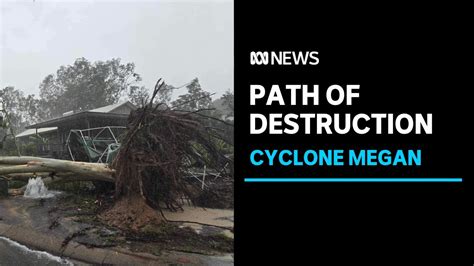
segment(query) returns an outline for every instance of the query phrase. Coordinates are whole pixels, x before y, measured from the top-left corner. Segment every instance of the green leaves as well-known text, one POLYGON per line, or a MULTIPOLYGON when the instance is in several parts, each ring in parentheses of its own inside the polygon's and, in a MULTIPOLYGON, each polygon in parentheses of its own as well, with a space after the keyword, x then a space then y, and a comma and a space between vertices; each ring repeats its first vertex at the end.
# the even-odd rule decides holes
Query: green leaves
POLYGON ((140 75, 134 72, 136 66, 132 63, 122 64, 120 58, 115 58, 105 61, 97 61, 92 63, 84 58, 79 58, 71 65, 65 66, 61 66, 55 74, 48 75, 43 81, 40 86, 40 95, 42 102, 42 107, 50 117, 57 117, 68 111, 73 111, 88 110, 111 104, 117 103, 121 96, 127 91, 129 87, 142 80, 140 75))
POLYGON ((190 111, 194 111, 203 109, 207 109, 211 107, 212 99, 210 93, 202 89, 198 79, 194 78, 186 87, 188 92, 184 95, 180 95, 177 100, 173 101, 171 105, 176 107, 180 110, 190 111))
POLYGON ((38 114, 38 110, 39 100, 34 98, 34 95, 29 95, 25 96, 23 92, 14 88, 10 86, 0 89, 0 101, 2 104, 2 109, 0 114, 4 117, 9 116, 8 119, 4 119, 0 125, 4 128, 11 127, 15 130, 19 130, 28 124, 31 123, 37 122, 39 118, 38 114), (8 120, 9 125, 6 124, 8 120))

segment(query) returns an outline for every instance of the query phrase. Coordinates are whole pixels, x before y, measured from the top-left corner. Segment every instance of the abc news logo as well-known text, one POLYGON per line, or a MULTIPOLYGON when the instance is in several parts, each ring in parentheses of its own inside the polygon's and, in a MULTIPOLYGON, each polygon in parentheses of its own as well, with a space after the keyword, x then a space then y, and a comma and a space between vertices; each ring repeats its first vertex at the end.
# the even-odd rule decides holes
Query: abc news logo
POLYGON ((267 52, 269 51, 251 51, 250 54, 250 64, 253 65, 319 65, 318 51, 308 51, 304 52, 300 51, 299 52, 291 51, 283 51, 277 52, 273 51, 267 52))

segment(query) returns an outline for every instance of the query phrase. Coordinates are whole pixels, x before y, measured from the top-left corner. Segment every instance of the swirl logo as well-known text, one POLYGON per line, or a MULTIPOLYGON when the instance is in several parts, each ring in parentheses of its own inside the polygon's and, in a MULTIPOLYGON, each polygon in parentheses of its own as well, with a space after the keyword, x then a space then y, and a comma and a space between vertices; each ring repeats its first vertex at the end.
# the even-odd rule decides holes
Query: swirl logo
POLYGON ((268 65, 269 61, 269 56, 268 52, 251 52, 250 55, 250 61, 251 65, 268 65))

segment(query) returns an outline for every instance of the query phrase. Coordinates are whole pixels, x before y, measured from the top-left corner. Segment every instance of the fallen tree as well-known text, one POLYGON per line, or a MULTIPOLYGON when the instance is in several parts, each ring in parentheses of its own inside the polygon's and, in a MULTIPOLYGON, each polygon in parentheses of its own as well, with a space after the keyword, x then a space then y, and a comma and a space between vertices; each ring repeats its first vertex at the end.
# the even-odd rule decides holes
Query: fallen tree
POLYGON ((218 168, 224 166, 229 160, 219 152, 216 141, 225 141, 218 130, 209 125, 209 119, 214 119, 202 114, 199 110, 192 112, 179 111, 179 105, 171 108, 153 101, 162 86, 158 80, 150 101, 144 106, 132 112, 129 117, 127 133, 122 141, 122 145, 112 165, 115 170, 115 193, 117 202, 114 207, 103 214, 102 218, 115 226, 136 229, 149 223, 159 223, 165 219, 162 215, 157 215, 156 211, 165 208, 172 210, 181 210, 184 198, 193 201, 196 197, 196 193, 202 188, 194 189, 186 180, 187 170, 192 164, 205 165, 209 168, 218 168))
POLYGON ((28 175, 33 176, 70 176, 71 181, 76 181, 77 178, 73 178, 74 175, 80 177, 81 180, 96 181, 115 182, 114 177, 115 171, 107 166, 106 164, 100 164, 53 159, 25 156, 6 156, 4 157, 0 157, 0 175, 4 176, 11 179, 21 179, 28 175))
MULTIPOLYGON (((19 180, 24 182, 28 182, 29 179, 33 177, 51 177, 54 179, 61 179, 59 178, 66 180, 76 181, 75 179, 81 178, 77 175, 71 172, 61 172, 57 173, 51 172, 29 172, 27 173, 14 173, 3 175, 6 179, 11 180, 19 180)), ((82 181, 89 181, 89 178, 83 176, 83 180, 79 180, 82 181)))
POLYGON ((115 186, 115 205, 100 216, 105 222, 118 227, 136 230, 149 223, 159 223, 166 220, 161 211, 163 207, 175 211, 181 209, 185 199, 194 202, 212 197, 218 194, 208 195, 203 198, 198 195, 204 188, 204 179, 206 171, 215 170, 215 177, 221 175, 226 166, 233 164, 231 160, 222 154, 218 146, 223 144, 230 145, 229 136, 222 136, 227 131, 213 127, 213 123, 219 121, 226 124, 218 119, 205 114, 205 110, 185 111, 179 110, 179 106, 170 107, 153 101, 164 83, 159 80, 156 85, 150 101, 130 114, 128 121, 127 131, 121 142, 121 146, 117 155, 110 167, 105 164, 69 161, 25 156, 16 156, 0 157, 0 174, 10 179, 18 179, 25 180, 29 176, 45 176, 47 182, 58 181, 62 182, 87 180, 113 182, 115 186), (199 168, 204 166, 203 183, 190 182, 185 177, 190 175, 188 170, 193 166, 199 168))

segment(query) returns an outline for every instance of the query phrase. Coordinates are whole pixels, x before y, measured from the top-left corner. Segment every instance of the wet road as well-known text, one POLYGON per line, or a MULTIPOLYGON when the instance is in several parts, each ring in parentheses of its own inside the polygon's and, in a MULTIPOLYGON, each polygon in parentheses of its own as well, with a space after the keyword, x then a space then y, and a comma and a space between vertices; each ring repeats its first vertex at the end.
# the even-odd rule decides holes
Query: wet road
MULTIPOLYGON (((31 251, 7 240, 2 238, 2 233, 7 231, 16 237, 23 236, 21 242, 28 243, 32 242, 36 244, 42 241, 50 244, 42 246, 56 247, 61 244, 53 241, 60 241, 87 225, 78 223, 71 219, 63 217, 59 220, 60 224, 53 230, 49 229, 52 217, 49 212, 57 203, 57 198, 51 198, 43 200, 38 200, 21 197, 11 197, 7 199, 0 199, 0 266, 7 265, 63 265, 58 257, 42 256, 48 254, 31 251), (35 236, 41 236, 41 238, 32 237, 21 229, 32 230, 35 236), (23 234, 12 233, 20 230, 23 234)), ((228 227, 233 226, 233 211, 196 208, 188 207, 185 212, 175 213, 166 213, 167 218, 171 220, 179 220, 194 221, 228 227)), ((180 264, 184 259, 192 263, 204 265, 233 265, 233 254, 224 254, 220 256, 213 256, 179 252, 169 252, 157 258, 150 258, 147 262, 158 262, 172 264, 180 264)), ((135 256, 127 250, 119 253, 106 249, 95 249, 91 250, 82 245, 72 246, 68 254, 74 253, 76 259, 86 261, 114 261, 118 256, 131 262, 135 262, 146 259, 135 256), (115 252, 113 256, 108 256, 109 252, 115 252)), ((186 225, 203 234, 209 234, 208 229, 196 224, 186 225)), ((80 261, 72 260, 75 265, 84 265, 80 261)), ((84 239, 88 241, 95 239, 84 239)))
POLYGON ((73 265, 68 261, 59 257, 55 256, 48 253, 39 251, 32 250, 22 245, 8 239, 0 236, 0 265, 4 266, 13 265, 20 265, 18 266, 27 265, 73 265))

